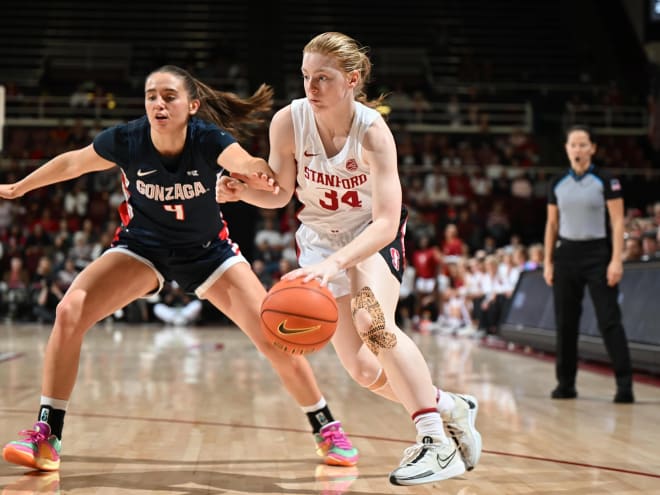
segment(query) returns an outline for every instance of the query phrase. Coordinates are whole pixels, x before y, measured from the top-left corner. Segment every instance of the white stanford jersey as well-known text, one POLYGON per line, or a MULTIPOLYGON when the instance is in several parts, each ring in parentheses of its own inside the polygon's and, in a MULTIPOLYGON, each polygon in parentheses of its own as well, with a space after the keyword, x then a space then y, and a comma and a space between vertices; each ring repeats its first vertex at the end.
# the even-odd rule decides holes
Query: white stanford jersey
POLYGON ((369 169, 362 160, 362 139, 367 129, 379 116, 378 112, 358 102, 354 102, 355 114, 347 140, 342 149, 332 158, 327 157, 316 125, 312 108, 306 98, 292 100, 291 108, 295 137, 295 157, 297 164, 297 196, 303 206, 298 216, 303 224, 316 232, 319 237, 332 246, 338 248, 348 243, 372 221, 372 187, 369 169))

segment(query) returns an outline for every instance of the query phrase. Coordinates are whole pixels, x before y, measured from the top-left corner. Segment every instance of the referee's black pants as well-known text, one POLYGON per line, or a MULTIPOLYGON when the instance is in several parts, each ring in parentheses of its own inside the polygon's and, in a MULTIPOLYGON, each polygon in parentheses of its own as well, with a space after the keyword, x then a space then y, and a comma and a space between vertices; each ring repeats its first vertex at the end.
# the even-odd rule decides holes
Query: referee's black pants
POLYGON ((612 364, 618 388, 630 388, 632 384, 632 372, 627 338, 622 323, 621 311, 618 301, 618 286, 610 287, 607 283, 607 269, 611 256, 610 244, 608 240, 580 241, 570 241, 562 239, 554 251, 553 291, 555 316, 557 329, 556 346, 556 374, 559 384, 566 387, 574 387, 577 369, 579 328, 585 284, 588 288, 594 307, 599 329, 612 364))

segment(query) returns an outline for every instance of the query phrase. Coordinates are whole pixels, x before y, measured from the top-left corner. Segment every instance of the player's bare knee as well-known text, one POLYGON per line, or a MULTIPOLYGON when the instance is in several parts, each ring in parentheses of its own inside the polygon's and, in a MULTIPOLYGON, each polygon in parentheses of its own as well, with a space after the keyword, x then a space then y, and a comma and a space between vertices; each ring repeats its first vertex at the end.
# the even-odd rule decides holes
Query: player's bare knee
POLYGON ((346 363, 346 361, 342 362, 344 368, 351 378, 359 385, 363 387, 366 387, 375 380, 379 368, 374 369, 374 367, 359 359, 352 359, 346 363))
POLYGON ((84 305, 83 300, 80 296, 74 293, 65 295, 63 299, 58 304, 56 308, 55 328, 59 329, 73 335, 78 332, 84 332, 85 329, 81 323, 82 322, 84 305))
POLYGON ((391 349, 396 346, 397 340, 396 335, 386 327, 386 323, 383 311, 371 288, 364 286, 351 301, 353 319, 360 337, 373 354, 377 355, 383 350, 391 349), (365 311, 367 314, 366 318, 364 315, 365 311), (366 327, 363 325, 368 322, 366 327))

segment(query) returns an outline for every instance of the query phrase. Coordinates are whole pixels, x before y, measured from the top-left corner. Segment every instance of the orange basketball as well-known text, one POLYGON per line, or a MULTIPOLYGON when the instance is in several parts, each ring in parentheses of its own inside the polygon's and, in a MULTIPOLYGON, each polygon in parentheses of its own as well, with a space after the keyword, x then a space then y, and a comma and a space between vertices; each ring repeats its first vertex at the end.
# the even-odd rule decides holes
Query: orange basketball
POLYGON ((322 287, 317 279, 304 283, 301 277, 290 281, 281 280, 272 287, 263 301, 260 312, 263 331, 273 345, 285 352, 296 354, 302 354, 316 352, 328 343, 336 330, 338 318, 338 311, 336 302, 331 292, 326 287, 322 287))

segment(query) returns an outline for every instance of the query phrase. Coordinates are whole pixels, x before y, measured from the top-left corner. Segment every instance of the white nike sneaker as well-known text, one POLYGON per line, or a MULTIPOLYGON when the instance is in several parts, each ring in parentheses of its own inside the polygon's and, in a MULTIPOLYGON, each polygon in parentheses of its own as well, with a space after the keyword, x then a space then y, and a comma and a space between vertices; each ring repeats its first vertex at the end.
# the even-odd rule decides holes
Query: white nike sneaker
POLYGON ((463 474, 466 469, 456 446, 452 443, 443 443, 441 439, 437 437, 426 436, 417 438, 417 443, 404 451, 403 457, 398 468, 391 472, 389 479, 393 485, 415 485, 444 480, 463 474))
POLYGON ((475 426, 476 417, 478 412, 478 401, 473 396, 461 394, 456 394, 444 391, 440 393, 447 393, 451 395, 454 400, 455 404, 454 408, 450 411, 440 412, 447 432, 453 439, 456 443, 468 471, 472 470, 478 462, 482 451, 482 441, 481 436, 475 426))

